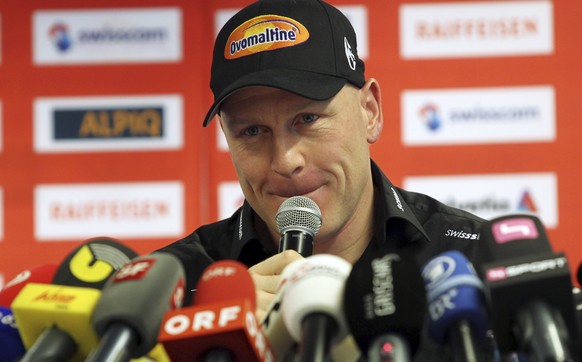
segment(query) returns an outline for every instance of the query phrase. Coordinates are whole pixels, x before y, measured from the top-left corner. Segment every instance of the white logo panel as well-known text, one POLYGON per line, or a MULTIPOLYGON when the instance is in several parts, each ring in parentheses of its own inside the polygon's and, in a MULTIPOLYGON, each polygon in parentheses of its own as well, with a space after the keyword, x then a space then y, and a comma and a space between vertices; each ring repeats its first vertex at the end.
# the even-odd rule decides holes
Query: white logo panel
POLYGON ((554 228, 558 226, 557 176, 553 173, 512 173, 510 174, 468 175, 433 176, 418 176, 405 178, 403 184, 405 189, 423 193, 435 198, 448 205, 468 211, 486 219, 491 219, 502 215, 523 213, 537 215, 547 228, 554 228))
POLYGON ((0 154, 2 153, 3 149, 3 136, 4 132, 3 123, 3 105, 1 100, 0 103, 0 154))
POLYGON ((555 140, 556 134, 555 107, 555 92, 552 86, 534 86, 532 87, 512 87, 424 90, 408 90, 401 93, 402 131, 402 142, 408 146, 462 144, 481 144, 515 142, 550 142, 555 140))
POLYGON ((68 152, 83 152, 180 149, 183 147, 183 100, 181 95, 159 95, 137 96, 128 95, 111 97, 75 97, 37 98, 34 102, 34 147, 36 152, 43 153, 68 152))
POLYGON ((503 56, 530 55, 548 55, 554 52, 553 9, 551 1, 539 1, 475 2, 426 4, 402 4, 399 9, 400 39, 400 54, 403 59, 503 56))
POLYGON ((218 212, 219 216, 219 219, 224 219, 228 218, 239 208, 243 205, 244 200, 244 196, 241 189, 240 185, 238 181, 233 181, 231 182, 221 182, 218 186, 218 194, 219 208, 218 212))
POLYGON ((35 236, 37 240, 44 241, 79 240, 103 235, 113 237, 134 238, 181 237, 184 230, 184 191, 182 182, 141 182, 137 183, 64 184, 47 185, 38 185, 34 191, 35 225, 35 236))
POLYGON ((3 189, 4 188, 0 187, 0 241, 3 241, 4 239, 4 206, 3 189))
POLYGON ((176 62, 182 59, 182 14, 179 8, 166 7, 168 8, 85 10, 45 10, 33 12, 33 59, 35 64, 40 65, 118 63, 176 62))

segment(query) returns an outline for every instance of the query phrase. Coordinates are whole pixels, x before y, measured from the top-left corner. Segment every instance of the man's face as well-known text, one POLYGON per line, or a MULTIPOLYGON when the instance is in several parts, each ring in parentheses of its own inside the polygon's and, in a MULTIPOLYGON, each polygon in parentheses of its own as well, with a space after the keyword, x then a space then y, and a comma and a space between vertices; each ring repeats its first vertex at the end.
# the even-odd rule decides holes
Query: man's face
POLYGON ((371 195, 371 184, 369 144, 377 139, 380 130, 370 122, 369 95, 350 85, 346 85, 335 97, 324 101, 315 101, 278 89, 267 87, 247 87, 231 95, 223 104, 220 115, 221 124, 229 146, 230 154, 246 199, 266 224, 274 238, 278 235, 275 219, 275 215, 282 202, 289 197, 299 195, 307 196, 316 202, 321 209, 323 221, 321 229, 315 240, 331 241, 358 216, 358 211, 369 206, 371 198, 361 198, 363 194, 371 195))

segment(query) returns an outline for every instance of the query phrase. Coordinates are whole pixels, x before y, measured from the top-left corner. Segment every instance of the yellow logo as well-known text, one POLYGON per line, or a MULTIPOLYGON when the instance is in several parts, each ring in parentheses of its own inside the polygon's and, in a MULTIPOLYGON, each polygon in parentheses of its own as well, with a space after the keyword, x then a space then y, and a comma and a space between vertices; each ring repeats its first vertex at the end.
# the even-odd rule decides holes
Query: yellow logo
POLYGON ((77 252, 71 260, 69 266, 72 274, 81 281, 94 283, 103 281, 111 275, 114 270, 113 266, 108 262, 97 259, 92 252, 89 246, 83 245, 77 252))
POLYGON ((230 35, 226 43, 224 53, 225 59, 234 59, 261 52, 273 50, 293 46, 305 42, 309 37, 309 31, 300 23, 293 19, 276 15, 262 15, 251 19, 238 26, 230 35))

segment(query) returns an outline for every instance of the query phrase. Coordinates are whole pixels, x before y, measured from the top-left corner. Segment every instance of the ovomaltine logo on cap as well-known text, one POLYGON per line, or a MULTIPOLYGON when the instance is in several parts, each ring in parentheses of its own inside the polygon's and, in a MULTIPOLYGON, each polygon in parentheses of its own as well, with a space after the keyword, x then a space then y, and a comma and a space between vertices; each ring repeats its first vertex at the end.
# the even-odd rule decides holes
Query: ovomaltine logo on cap
POLYGON ((226 43, 224 54, 226 59, 233 59, 265 51, 268 51, 293 46, 305 42, 309 37, 309 32, 302 24, 293 19, 276 15, 262 15, 253 18, 245 22, 236 28, 230 35, 226 43))

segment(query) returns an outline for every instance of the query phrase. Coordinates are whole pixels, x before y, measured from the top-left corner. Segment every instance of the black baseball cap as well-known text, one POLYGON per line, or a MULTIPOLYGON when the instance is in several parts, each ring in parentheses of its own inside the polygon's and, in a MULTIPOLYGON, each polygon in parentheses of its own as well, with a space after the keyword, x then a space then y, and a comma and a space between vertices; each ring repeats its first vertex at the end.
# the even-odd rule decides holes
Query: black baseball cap
POLYGON ((357 54, 356 34, 348 19, 336 8, 320 0, 260 0, 244 8, 236 14, 223 26, 216 39, 213 57, 210 86, 214 95, 214 101, 203 122, 203 126, 207 126, 217 113, 222 102, 234 92, 244 87, 256 85, 273 87, 288 91, 310 99, 323 100, 331 98, 348 82, 362 88, 365 82, 364 64, 357 54))

